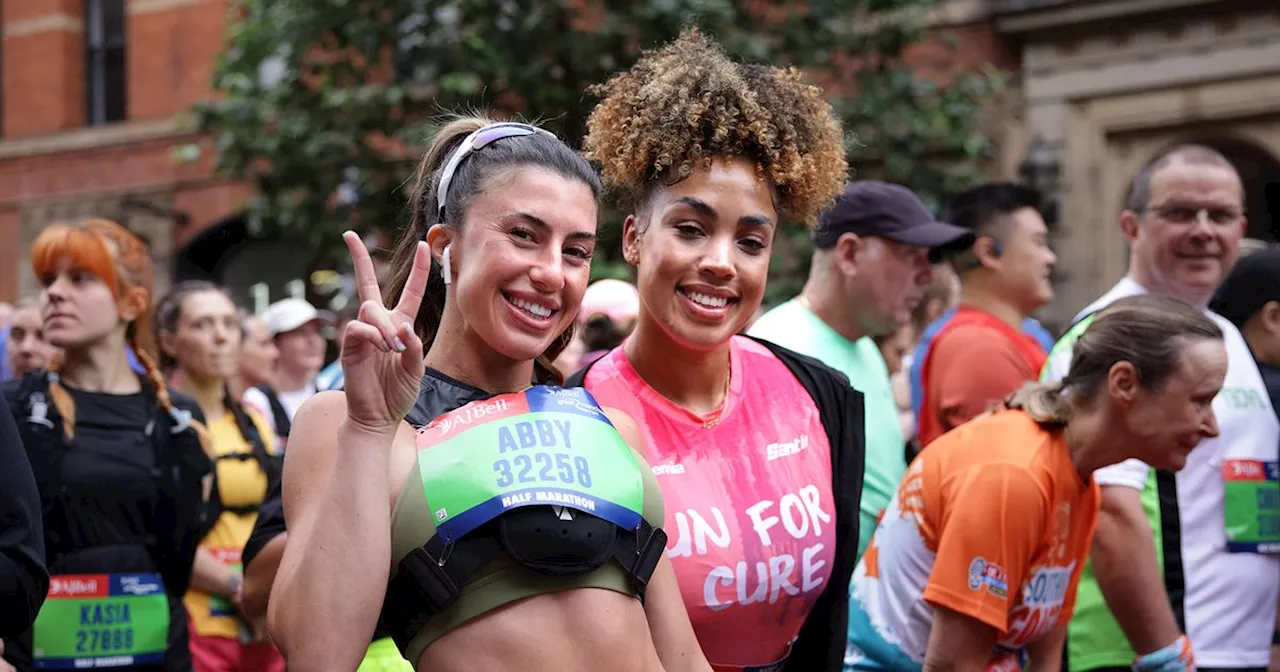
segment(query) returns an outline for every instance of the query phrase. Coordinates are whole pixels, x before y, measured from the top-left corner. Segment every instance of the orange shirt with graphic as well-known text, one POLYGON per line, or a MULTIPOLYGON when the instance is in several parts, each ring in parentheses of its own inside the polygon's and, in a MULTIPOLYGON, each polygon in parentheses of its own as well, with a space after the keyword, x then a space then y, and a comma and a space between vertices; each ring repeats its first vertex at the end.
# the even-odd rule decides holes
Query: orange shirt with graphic
POLYGON ((1096 482, 1083 482, 1072 463, 1061 432, 1044 430, 1021 411, 1002 411, 976 419, 931 443, 914 461, 881 520, 853 579, 850 625, 851 654, 866 668, 892 667, 906 659, 923 663, 934 606, 943 606, 986 623, 999 631, 999 650, 1016 651, 1048 634, 1057 624, 1068 622, 1074 606, 1076 587, 1087 557, 1100 503, 1096 482))

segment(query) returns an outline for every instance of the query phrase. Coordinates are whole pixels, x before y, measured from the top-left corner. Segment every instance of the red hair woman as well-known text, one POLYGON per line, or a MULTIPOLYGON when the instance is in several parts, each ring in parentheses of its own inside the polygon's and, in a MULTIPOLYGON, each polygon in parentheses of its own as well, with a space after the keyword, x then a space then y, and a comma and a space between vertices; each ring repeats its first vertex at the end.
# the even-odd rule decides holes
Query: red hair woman
POLYGON ((40 490, 48 567, 52 576, 49 594, 31 631, 6 643, 5 656, 18 670, 54 667, 166 671, 191 670, 186 615, 182 602, 191 575, 196 545, 203 533, 211 471, 200 410, 194 402, 168 390, 156 365, 147 314, 152 292, 152 264, 147 246, 124 227, 104 219, 47 227, 31 246, 32 268, 41 285, 40 304, 45 337, 63 352, 52 359, 47 372, 32 372, 2 390, 17 421, 40 490), (146 374, 141 376, 132 370, 125 348, 131 348, 146 374))

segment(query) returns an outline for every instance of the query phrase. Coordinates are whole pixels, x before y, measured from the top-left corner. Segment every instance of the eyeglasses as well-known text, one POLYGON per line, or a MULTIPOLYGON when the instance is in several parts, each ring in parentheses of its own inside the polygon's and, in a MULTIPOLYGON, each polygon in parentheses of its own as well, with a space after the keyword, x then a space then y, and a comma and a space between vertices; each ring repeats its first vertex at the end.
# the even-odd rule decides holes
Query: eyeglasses
POLYGON ((488 125, 469 134, 452 154, 443 171, 437 191, 438 221, 443 224, 445 216, 445 205, 449 186, 458 167, 469 154, 503 138, 527 136, 540 133, 556 140, 555 135, 546 130, 525 124, 512 122, 501 122, 488 125))
POLYGON ((1186 224, 1198 221, 1203 217, 1207 217, 1209 221, 1216 225, 1228 225, 1236 223, 1242 218, 1244 213, 1237 209, 1221 207, 1203 207, 1174 203, 1146 207, 1144 211, 1153 213, 1162 220, 1177 224, 1186 224))

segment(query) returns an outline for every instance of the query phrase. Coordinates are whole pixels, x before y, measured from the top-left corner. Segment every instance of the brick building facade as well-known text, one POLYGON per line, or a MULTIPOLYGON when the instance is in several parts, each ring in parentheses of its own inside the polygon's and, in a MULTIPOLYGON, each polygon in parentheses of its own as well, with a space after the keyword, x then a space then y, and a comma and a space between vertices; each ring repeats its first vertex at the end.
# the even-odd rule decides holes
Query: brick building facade
POLYGON ((210 158, 185 163, 175 156, 175 149, 193 141, 186 112, 194 102, 210 98, 212 68, 222 47, 228 0, 3 0, 0 11, 0 247, 0 300, 10 301, 36 290, 24 256, 30 242, 43 225, 59 219, 98 215, 117 219, 148 239, 155 253, 159 291, 170 282, 173 252, 203 228, 235 214, 249 192, 246 187, 213 180, 210 158))

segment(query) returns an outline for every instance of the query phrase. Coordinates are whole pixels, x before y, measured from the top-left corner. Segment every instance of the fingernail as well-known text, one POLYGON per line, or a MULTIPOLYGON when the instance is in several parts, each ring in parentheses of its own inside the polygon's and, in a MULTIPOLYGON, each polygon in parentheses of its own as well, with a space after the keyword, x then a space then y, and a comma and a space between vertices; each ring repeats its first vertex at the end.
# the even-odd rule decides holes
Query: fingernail
POLYGON ((393 343, 394 347, 397 352, 404 352, 407 348, 406 344, 403 341, 399 336, 395 336, 393 343))

